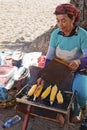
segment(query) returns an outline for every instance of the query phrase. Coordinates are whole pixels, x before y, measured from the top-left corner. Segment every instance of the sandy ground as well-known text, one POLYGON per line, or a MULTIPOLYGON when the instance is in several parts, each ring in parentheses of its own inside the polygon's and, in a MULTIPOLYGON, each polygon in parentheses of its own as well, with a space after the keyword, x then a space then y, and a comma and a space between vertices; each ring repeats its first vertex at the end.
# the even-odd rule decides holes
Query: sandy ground
POLYGON ((56 6, 61 3, 65 3, 70 1, 68 0, 34 0, 0 0, 0 45, 2 45, 5 41, 7 45, 7 42, 11 43, 17 41, 19 39, 24 40, 30 42, 45 32, 50 29, 50 27, 55 25, 56 23, 55 16, 53 14, 54 11, 56 6))

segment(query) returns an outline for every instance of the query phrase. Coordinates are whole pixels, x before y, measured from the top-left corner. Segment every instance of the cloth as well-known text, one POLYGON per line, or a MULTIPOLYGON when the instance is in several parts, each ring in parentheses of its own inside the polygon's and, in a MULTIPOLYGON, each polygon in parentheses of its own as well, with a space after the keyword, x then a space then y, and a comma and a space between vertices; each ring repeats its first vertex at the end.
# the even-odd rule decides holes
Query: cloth
POLYGON ((81 74, 77 73, 79 74, 75 74, 77 75, 75 76, 73 81, 72 88, 73 92, 77 91, 78 97, 78 102, 81 107, 82 107, 86 106, 84 105, 87 104, 87 75, 81 74))
POLYGON ((78 21, 79 19, 79 11, 74 5, 70 4, 60 4, 62 5, 58 5, 55 10, 54 14, 58 15, 59 14, 69 14, 73 16, 75 16, 75 18, 76 20, 74 21, 78 21))

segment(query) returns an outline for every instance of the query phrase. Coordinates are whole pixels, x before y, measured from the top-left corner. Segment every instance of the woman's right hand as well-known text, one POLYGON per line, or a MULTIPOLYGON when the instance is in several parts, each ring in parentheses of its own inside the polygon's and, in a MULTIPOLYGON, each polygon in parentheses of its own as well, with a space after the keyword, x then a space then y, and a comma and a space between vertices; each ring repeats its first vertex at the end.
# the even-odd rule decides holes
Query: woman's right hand
POLYGON ((41 85, 40 84, 44 85, 44 81, 41 77, 37 79, 37 85, 41 85))
POLYGON ((78 69, 78 68, 81 63, 79 59, 75 60, 74 60, 70 62, 69 66, 73 71, 74 69, 74 71, 78 69))

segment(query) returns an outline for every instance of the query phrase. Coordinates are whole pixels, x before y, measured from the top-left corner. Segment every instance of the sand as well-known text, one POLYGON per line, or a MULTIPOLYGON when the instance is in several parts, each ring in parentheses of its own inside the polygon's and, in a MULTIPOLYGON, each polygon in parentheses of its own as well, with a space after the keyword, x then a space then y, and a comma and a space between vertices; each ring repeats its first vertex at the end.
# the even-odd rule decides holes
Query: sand
POLYGON ((54 26, 56 23, 55 15, 53 13, 55 9, 56 6, 61 3, 65 3, 71 1, 69 0, 0 0, 0 50, 2 49, 3 43, 5 46, 5 43, 7 48, 7 43, 12 44, 12 43, 17 41, 18 43, 18 40, 23 40, 27 42, 30 42, 34 40, 39 36, 45 32, 50 29, 50 27, 54 26))

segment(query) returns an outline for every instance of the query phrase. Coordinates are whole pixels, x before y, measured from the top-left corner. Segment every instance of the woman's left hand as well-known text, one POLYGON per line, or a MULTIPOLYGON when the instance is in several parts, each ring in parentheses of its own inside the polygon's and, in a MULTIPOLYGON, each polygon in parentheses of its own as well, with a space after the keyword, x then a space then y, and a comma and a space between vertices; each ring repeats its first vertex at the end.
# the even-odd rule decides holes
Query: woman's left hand
POLYGON ((81 63, 79 59, 78 60, 74 60, 69 63, 69 67, 73 70, 77 70, 79 66, 81 63))

